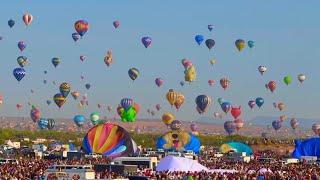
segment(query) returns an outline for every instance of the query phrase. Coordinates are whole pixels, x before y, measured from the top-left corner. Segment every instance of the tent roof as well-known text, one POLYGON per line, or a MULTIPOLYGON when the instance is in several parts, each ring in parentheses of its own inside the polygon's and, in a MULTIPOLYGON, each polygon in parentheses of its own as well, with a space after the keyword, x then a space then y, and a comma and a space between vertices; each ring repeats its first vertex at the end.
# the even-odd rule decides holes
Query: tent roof
POLYGON ((160 161, 157 167, 156 166, 156 171, 185 171, 183 172, 192 171, 192 172, 199 171, 208 171, 208 169, 202 165, 197 162, 197 161, 186 158, 180 157, 171 156, 167 156, 160 160, 160 161))

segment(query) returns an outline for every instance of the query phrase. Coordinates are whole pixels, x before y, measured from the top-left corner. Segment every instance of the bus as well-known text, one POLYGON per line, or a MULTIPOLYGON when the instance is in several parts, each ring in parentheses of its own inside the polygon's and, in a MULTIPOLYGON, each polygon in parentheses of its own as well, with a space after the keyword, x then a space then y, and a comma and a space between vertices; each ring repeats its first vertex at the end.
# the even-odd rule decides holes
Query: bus
POLYGON ((46 170, 44 174, 45 175, 45 179, 49 179, 54 178, 59 180, 66 179, 72 179, 76 177, 79 179, 95 179, 95 173, 93 169, 92 165, 53 165, 46 170))

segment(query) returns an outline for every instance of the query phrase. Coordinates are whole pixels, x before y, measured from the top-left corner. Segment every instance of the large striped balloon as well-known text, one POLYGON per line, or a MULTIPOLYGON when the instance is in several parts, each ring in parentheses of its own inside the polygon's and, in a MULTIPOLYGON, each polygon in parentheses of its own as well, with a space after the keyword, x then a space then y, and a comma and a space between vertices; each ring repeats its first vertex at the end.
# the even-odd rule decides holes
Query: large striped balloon
POLYGON ((109 123, 101 124, 95 126, 89 130, 83 140, 83 147, 86 153, 95 153, 110 157, 111 158, 116 158, 114 157, 133 155, 136 150, 136 146, 134 142, 127 131, 123 128, 117 125, 109 123))

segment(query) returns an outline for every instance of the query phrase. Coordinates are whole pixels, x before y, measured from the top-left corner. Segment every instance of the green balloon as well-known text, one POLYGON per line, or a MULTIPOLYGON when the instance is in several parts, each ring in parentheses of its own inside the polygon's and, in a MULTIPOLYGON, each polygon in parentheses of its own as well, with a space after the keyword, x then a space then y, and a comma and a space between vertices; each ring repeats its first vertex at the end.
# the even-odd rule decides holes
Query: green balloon
POLYGON ((132 107, 131 107, 128 109, 123 111, 121 115, 121 118, 123 122, 134 122, 136 118, 136 110, 132 107))
POLYGON ((283 80, 287 86, 288 85, 291 84, 292 80, 292 77, 290 76, 285 76, 283 80))
POLYGON ((96 125, 97 122, 100 118, 98 113, 96 112, 95 112, 90 115, 90 119, 92 123, 92 124, 96 125))
POLYGON ((104 124, 104 120, 99 120, 95 121, 92 121, 92 123, 93 125, 104 124))

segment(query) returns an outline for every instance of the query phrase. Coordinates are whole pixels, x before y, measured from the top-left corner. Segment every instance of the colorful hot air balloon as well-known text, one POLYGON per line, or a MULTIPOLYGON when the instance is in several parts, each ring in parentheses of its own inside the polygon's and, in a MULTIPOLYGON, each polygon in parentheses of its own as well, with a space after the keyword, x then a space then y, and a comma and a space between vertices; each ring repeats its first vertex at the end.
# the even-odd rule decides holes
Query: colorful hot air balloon
POLYGON ((282 122, 286 120, 287 118, 287 116, 285 115, 281 115, 279 118, 280 121, 282 122))
POLYGON ((210 24, 207 26, 209 31, 212 31, 214 26, 210 24))
POLYGON ((182 125, 181 121, 177 120, 173 120, 171 124, 170 125, 171 130, 180 130, 180 129, 182 125))
POLYGON ((262 76, 267 70, 267 67, 265 66, 260 66, 259 65, 258 70, 262 76))
POLYGON ((220 113, 218 112, 214 112, 213 114, 215 118, 219 118, 220 117, 220 113))
POLYGON ((21 68, 22 67, 23 67, 27 65, 28 63, 28 58, 24 56, 20 56, 17 58, 17 62, 21 68))
POLYGON ((184 84, 184 81, 180 81, 179 85, 180 84, 182 86, 184 86, 185 82, 184 84))
POLYGON ((85 87, 88 91, 89 90, 91 86, 88 82, 86 85, 85 83, 85 87))
POLYGON ((141 41, 145 48, 147 48, 151 46, 152 41, 151 37, 145 36, 146 37, 142 37, 141 41))
POLYGON ((193 66, 189 67, 188 69, 186 69, 184 73, 185 73, 185 81, 187 82, 191 82, 195 81, 196 77, 196 71, 195 66, 193 66))
POLYGON ((272 92, 274 92, 275 88, 276 90, 277 85, 275 81, 269 81, 269 83, 267 85, 268 89, 272 92))
POLYGON ((254 41, 250 40, 247 42, 249 48, 253 48, 255 45, 254 41))
POLYGON ((85 122, 85 117, 82 115, 76 115, 75 117, 74 115, 73 121, 74 119, 74 123, 79 127, 82 127, 85 122))
POLYGON ((39 129, 46 129, 48 124, 48 120, 45 118, 40 118, 39 122, 38 120, 38 125, 39 129))
POLYGON ((15 78, 19 81, 21 81, 24 77, 26 73, 24 69, 22 68, 16 68, 13 70, 13 74, 15 78))
POLYGON ((303 74, 299 74, 298 77, 299 82, 302 83, 304 80, 305 82, 306 76, 303 74))
POLYGON ((19 41, 18 44, 18 48, 19 48, 21 52, 26 48, 26 45, 24 41, 19 41))
POLYGON ((166 97, 171 106, 173 106, 177 98, 178 94, 179 93, 174 92, 173 89, 169 89, 169 90, 166 95, 166 97))
POLYGON ((80 60, 83 62, 86 58, 86 56, 82 55, 80 56, 80 60))
POLYGON ((89 27, 89 25, 87 21, 85 20, 79 20, 75 22, 74 27, 77 32, 81 37, 88 31, 89 27))
POLYGON ((72 37, 74 41, 75 42, 79 40, 81 36, 79 35, 81 34, 76 33, 72 33, 72 37))
POLYGON ((15 21, 11 19, 8 21, 8 25, 11 29, 15 24, 15 21))
POLYGON ((246 44, 244 40, 240 39, 239 39, 235 41, 235 45, 239 52, 240 51, 241 51, 245 48, 246 44))
POLYGON ((256 104, 260 109, 261 107, 264 103, 264 99, 260 97, 257 97, 255 101, 256 104))
POLYGON ((276 120, 272 122, 272 126, 277 132, 282 126, 282 122, 278 120, 276 120))
POLYGON ((250 100, 248 103, 248 105, 252 110, 256 104, 254 100, 250 100))
POLYGON ((71 94, 74 99, 77 100, 77 99, 80 95, 80 93, 75 91, 76 92, 72 92, 71 94))
POLYGON ((202 35, 196 35, 195 38, 195 40, 199 46, 204 40, 204 36, 202 35))
POLYGON ((53 57, 51 61, 55 68, 56 67, 60 64, 61 61, 60 58, 54 57, 54 59, 53 57))
POLYGON ((312 129, 314 133, 318 136, 320 136, 320 124, 316 124, 316 123, 312 125, 312 129))
POLYGON ((135 143, 130 136, 130 134, 123 128, 117 125, 109 123, 103 123, 105 124, 100 124, 91 128, 84 137, 82 146, 85 152, 89 154, 90 153, 100 154, 111 159, 118 157, 125 156, 130 156, 134 155, 137 149, 135 143))
POLYGON ((139 70, 135 68, 131 68, 130 70, 129 68, 128 74, 130 78, 134 81, 139 75, 140 74, 139 70))
POLYGON ((215 59, 211 59, 209 62, 212 66, 216 63, 216 60, 215 59))
POLYGON ((211 100, 212 101, 210 97, 206 95, 199 95, 195 100, 197 107, 198 112, 201 114, 206 112, 211 104, 211 100))
POLYGON ((108 50, 106 56, 104 57, 104 61, 107 66, 109 67, 113 61, 113 59, 112 50, 108 50))
POLYGON ((213 48, 215 44, 215 41, 212 39, 207 39, 205 42, 205 43, 209 50, 213 48))
POLYGON ((292 84, 291 83, 292 81, 292 77, 290 76, 285 76, 283 80, 286 85, 292 84))
POLYGON ((238 131, 244 126, 244 121, 241 119, 235 119, 234 121, 236 128, 237 132, 238 131))
POLYGON ((100 121, 100 118, 99 113, 95 112, 90 115, 90 119, 93 125, 96 125, 100 123, 99 119, 100 121))
POLYGON ((298 126, 299 124, 297 119, 293 118, 290 120, 290 124, 293 130, 294 129, 295 130, 298 126))
POLYGON ((232 105, 231 111, 231 115, 235 118, 233 119, 237 119, 241 114, 241 106, 237 107, 233 107, 232 105))
POLYGON ((159 87, 165 82, 160 78, 156 78, 155 80, 155 84, 159 87))
POLYGON ((164 124, 168 126, 169 125, 172 123, 175 118, 173 114, 171 113, 164 113, 162 116, 162 120, 164 124))
POLYGON ((33 121, 33 122, 37 122, 40 118, 41 117, 41 113, 40 109, 36 108, 37 107, 32 107, 31 111, 30 112, 30 116, 33 121))
POLYGON ((178 93, 177 98, 174 103, 174 107, 175 106, 177 110, 179 110, 181 106, 184 102, 184 95, 180 93, 178 93))
POLYGON ((33 20, 33 16, 29 13, 25 13, 23 16, 23 20, 26 26, 29 26, 33 20))
POLYGON ((61 84, 59 88, 60 89, 60 93, 66 98, 70 92, 70 90, 71 88, 69 83, 64 82, 64 83, 61 84))
POLYGON ((217 100, 220 105, 225 102, 227 102, 222 98, 218 98, 218 100, 217 100))
POLYGON ((48 118, 47 120, 48 122, 47 127, 50 131, 51 130, 54 128, 55 124, 55 120, 51 118, 48 118))
POLYGON ((192 132, 196 132, 197 130, 197 125, 195 123, 191 123, 190 126, 190 128, 192 132))
POLYGON ((186 59, 182 59, 181 62, 184 67, 186 70, 192 66, 193 66, 193 64, 190 60, 186 59))
POLYGON ((51 100, 47 100, 46 102, 48 106, 49 105, 51 104, 51 100))
POLYGON ((226 114, 230 111, 232 107, 231 103, 227 102, 223 102, 221 105, 221 108, 225 113, 226 114))
POLYGON ((64 94, 59 93, 57 94, 55 94, 53 98, 54 101, 59 108, 63 107, 61 106, 66 102, 66 98, 62 95, 64 94))
POLYGON ((123 98, 120 103, 121 104, 121 108, 122 107, 126 110, 130 108, 130 106, 131 108, 133 104, 133 100, 129 98, 123 98))
POLYGON ((225 130, 228 134, 229 135, 233 134, 236 130, 236 126, 234 122, 232 121, 226 121, 224 124, 224 128, 225 130))
POLYGON ((229 87, 230 83, 229 79, 225 77, 221 79, 220 78, 220 83, 221 87, 225 90, 229 87))
POLYGON ((120 24, 120 22, 116 20, 116 21, 113 22, 113 25, 116 30, 119 26, 120 24))
POLYGON ((281 111, 285 108, 285 104, 281 102, 280 103, 279 102, 277 106, 280 111, 281 111))
POLYGON ((208 82, 209 86, 213 86, 215 82, 214 80, 208 80, 208 82))
POLYGON ((161 105, 160 104, 156 104, 156 106, 155 106, 158 112, 161 108, 161 105))

